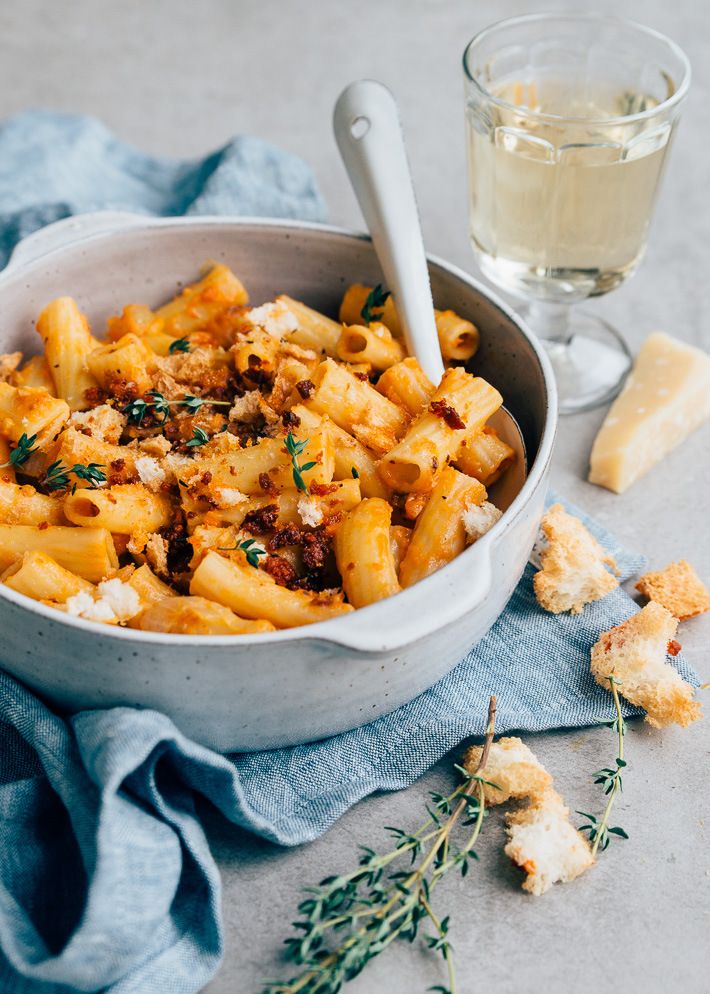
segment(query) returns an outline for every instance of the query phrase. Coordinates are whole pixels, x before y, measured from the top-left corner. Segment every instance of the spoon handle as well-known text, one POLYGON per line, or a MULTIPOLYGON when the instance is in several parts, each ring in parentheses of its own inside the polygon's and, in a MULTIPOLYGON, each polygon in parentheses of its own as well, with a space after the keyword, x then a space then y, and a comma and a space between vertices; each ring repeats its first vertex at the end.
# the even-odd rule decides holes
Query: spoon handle
POLYGON ((444 370, 438 339, 428 272, 419 219, 398 109, 393 94, 382 84, 369 79, 350 84, 341 94, 334 108, 334 131, 337 142, 373 241, 388 286, 392 293, 395 306, 409 352, 416 357, 425 373, 437 386, 444 370))

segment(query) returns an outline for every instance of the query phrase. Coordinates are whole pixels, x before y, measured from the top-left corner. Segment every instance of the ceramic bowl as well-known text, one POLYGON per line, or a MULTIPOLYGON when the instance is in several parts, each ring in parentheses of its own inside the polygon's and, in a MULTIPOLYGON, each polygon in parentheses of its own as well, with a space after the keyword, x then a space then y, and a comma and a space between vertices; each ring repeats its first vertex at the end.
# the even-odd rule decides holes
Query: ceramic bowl
MULTIPOLYGON (((414 698, 446 674, 489 629, 505 606, 523 570, 535 538, 543 508, 557 419, 555 383, 547 358, 517 316, 493 294, 462 271, 435 258, 428 259, 435 306, 452 309, 480 327, 481 345, 470 367, 497 387, 522 430, 530 467, 526 481, 498 523, 449 565, 394 597, 327 622, 263 635, 218 637, 178 636, 111 627, 67 616, 0 585, 0 620, 5 668, 52 705, 63 711, 124 705, 163 710, 188 736, 219 751, 258 750, 318 739, 367 723, 414 698)), ((346 286, 355 281, 372 286, 383 279, 368 237, 321 225, 220 217, 156 219, 102 211, 56 223, 22 241, 0 277, 0 351, 39 352, 34 323, 45 303, 60 295, 72 295, 96 332, 129 301, 157 306, 196 278, 206 260, 227 263, 245 284, 255 305, 284 292, 334 317, 346 286)))

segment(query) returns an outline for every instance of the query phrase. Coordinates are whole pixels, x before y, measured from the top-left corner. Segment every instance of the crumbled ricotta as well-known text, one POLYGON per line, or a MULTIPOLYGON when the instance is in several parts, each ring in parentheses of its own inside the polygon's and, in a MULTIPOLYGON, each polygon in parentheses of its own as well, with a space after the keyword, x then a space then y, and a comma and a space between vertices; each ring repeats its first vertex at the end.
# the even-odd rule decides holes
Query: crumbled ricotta
POLYGON ((503 513, 490 502, 484 501, 480 506, 475 505, 465 511, 463 515, 463 523, 470 542, 474 542, 480 538, 498 521, 503 513))
POLYGON ((119 621, 125 621, 135 616, 141 609, 140 597, 136 590, 127 584, 122 583, 121 579, 114 579, 103 581, 98 585, 98 590, 101 600, 108 604, 119 621))
POLYGON ((152 491, 156 492, 160 489, 160 485, 166 481, 166 473, 158 461, 148 455, 137 458, 135 461, 135 466, 140 478, 141 482, 152 491))
POLYGON ((213 489, 212 494, 217 503, 218 508, 223 509, 231 508, 249 499, 248 497, 235 488, 218 487, 213 489))
POLYGON ((95 600, 88 591, 79 591, 78 593, 68 598, 65 604, 65 608, 68 614, 88 620, 107 623, 114 623, 118 620, 116 614, 108 601, 101 598, 95 600))
POLYGON ((323 512, 316 500, 303 493, 299 498, 297 508, 303 524, 310 527, 316 527, 323 522, 323 512))
POLYGON ((297 330, 299 326, 297 319, 282 301, 267 303, 259 307, 251 309, 247 315, 249 322, 256 327, 261 328, 274 338, 280 339, 297 330))

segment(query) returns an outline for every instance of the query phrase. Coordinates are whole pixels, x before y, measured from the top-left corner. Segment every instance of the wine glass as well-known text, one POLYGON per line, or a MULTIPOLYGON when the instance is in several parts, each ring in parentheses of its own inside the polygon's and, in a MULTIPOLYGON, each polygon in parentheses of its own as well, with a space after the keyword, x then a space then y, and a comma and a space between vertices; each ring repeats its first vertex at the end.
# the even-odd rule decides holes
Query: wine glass
POLYGON ((486 278, 527 302, 526 321, 547 349, 556 373, 562 414, 590 409, 611 400, 619 390, 632 361, 627 345, 615 329, 599 318, 571 306, 581 300, 613 290, 634 272, 642 259, 668 153, 690 81, 689 61, 677 46, 659 33, 616 17, 592 13, 546 13, 510 18, 480 32, 464 50, 468 155, 470 233, 475 257, 486 278))

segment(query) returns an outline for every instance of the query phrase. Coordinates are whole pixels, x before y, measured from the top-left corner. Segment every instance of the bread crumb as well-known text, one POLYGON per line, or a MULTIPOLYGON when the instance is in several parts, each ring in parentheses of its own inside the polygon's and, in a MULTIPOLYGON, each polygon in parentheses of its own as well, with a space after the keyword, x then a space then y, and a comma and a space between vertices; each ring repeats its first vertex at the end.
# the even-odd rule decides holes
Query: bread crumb
POLYGON ((92 438, 115 445, 119 443, 123 431, 127 423, 127 417, 118 410, 108 405, 101 405, 85 412, 79 411, 73 412, 70 418, 71 427, 88 429, 92 438))
POLYGON ((510 839, 504 850, 516 866, 524 869, 527 875, 522 888, 537 896, 544 894, 555 882, 570 882, 595 863, 588 842, 569 822, 569 810, 558 793, 549 787, 542 792, 533 796, 528 806, 507 816, 507 829, 510 839))
POLYGON ((314 499, 303 493, 299 498, 297 507, 299 515, 303 524, 309 527, 315 528, 323 522, 323 511, 314 499))
POLYGON ((533 581, 537 600, 544 609, 552 613, 568 611, 572 614, 580 613, 585 604, 603 597, 618 586, 618 581, 606 570, 605 565, 609 565, 617 572, 615 560, 602 547, 579 520, 566 512, 561 504, 554 504, 543 517, 541 525, 549 544, 540 554, 542 570, 535 574, 533 581))
POLYGON ((599 684, 609 690, 608 676, 612 675, 621 682, 620 693, 631 703, 647 710, 646 720, 655 727, 666 727, 674 723, 686 727, 701 716, 701 704, 694 699, 694 690, 666 660, 666 654, 677 629, 678 622, 668 610, 654 601, 650 601, 641 611, 621 624, 602 634, 591 650, 591 671, 599 684))
POLYGON ((147 488, 154 492, 158 492, 162 483, 166 481, 166 473, 156 459, 146 455, 135 459, 135 466, 141 481, 147 488))
POLYGON ((710 610, 710 593, 698 576, 692 565, 682 558, 658 571, 653 571, 641 576, 635 587, 650 600, 657 602, 668 610, 680 621, 710 610))
POLYGON ((236 488, 217 487, 213 489, 212 493, 217 503, 217 507, 221 509, 229 509, 245 501, 249 498, 236 488))
POLYGON ((480 505, 474 505, 465 511, 463 515, 463 522, 469 541, 473 543, 483 536, 502 516, 502 512, 490 502, 485 501, 480 505))
MULTIPOLYGON (((526 797, 543 790, 552 784, 553 778, 542 766, 529 748, 517 737, 503 737, 492 744, 487 761, 482 774, 486 780, 498 787, 484 786, 484 797, 486 805, 493 805, 503 803, 509 799, 526 797)), ((483 748, 478 746, 473 746, 466 751, 463 758, 463 765, 469 774, 474 774, 481 757, 483 748)))
POLYGON ((256 421, 261 414, 261 410, 259 402, 260 394, 258 390, 249 390, 241 397, 236 397, 228 415, 230 421, 252 423, 256 421))

